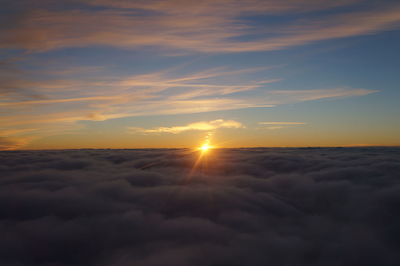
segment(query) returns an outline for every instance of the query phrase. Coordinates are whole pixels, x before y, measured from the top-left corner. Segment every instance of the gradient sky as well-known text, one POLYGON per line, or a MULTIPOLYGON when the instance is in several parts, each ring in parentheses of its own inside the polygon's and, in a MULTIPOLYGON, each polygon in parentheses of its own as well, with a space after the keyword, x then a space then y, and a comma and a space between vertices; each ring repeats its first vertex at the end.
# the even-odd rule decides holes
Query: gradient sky
POLYGON ((140 1, 101 0, 52 1, 2 0, 0 35, 0 149, 111 148, 197 147, 208 138, 217 147, 400 145, 400 108, 398 103, 400 76, 400 4, 396 1, 341 0, 335 1, 270 0, 140 1))

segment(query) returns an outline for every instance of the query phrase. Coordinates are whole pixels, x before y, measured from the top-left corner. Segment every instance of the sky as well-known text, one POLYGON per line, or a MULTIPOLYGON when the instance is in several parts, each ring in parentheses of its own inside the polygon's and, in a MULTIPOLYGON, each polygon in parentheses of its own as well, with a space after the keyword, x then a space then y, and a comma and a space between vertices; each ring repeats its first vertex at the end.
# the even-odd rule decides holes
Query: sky
POLYGON ((0 150, 29 149, 128 148, 193 148, 208 142, 217 147, 271 147, 400 145, 400 110, 398 106, 400 58, 400 5, 398 1, 340 0, 336 1, 272 0, 137 1, 107 0, 41 1, 25 0, 15 1, 3 0, 0 14, 0 150))

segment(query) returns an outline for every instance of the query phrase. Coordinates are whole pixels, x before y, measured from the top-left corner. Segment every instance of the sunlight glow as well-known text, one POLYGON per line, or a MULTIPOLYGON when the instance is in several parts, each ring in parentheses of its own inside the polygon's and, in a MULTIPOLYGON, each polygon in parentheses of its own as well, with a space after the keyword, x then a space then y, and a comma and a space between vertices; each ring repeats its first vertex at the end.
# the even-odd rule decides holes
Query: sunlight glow
POLYGON ((210 147, 207 143, 205 144, 202 146, 201 145, 201 150, 204 152, 208 151, 210 148, 210 147))
POLYGON ((201 144, 203 145, 201 146, 197 149, 203 153, 209 152, 211 148, 212 149, 215 147, 211 145, 207 142, 203 143, 205 144, 201 144))

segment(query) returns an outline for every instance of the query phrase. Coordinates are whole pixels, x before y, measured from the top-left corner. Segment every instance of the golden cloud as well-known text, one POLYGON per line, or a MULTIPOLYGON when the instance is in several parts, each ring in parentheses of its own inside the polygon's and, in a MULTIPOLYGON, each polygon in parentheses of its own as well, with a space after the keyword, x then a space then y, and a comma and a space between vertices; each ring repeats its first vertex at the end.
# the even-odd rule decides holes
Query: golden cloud
POLYGON ((241 123, 233 120, 229 120, 217 119, 218 120, 207 121, 203 121, 191 123, 183 126, 164 127, 160 127, 149 129, 140 128, 134 127, 130 127, 129 129, 134 132, 145 133, 165 133, 178 134, 187 131, 210 131, 215 130, 219 128, 246 128, 241 123))

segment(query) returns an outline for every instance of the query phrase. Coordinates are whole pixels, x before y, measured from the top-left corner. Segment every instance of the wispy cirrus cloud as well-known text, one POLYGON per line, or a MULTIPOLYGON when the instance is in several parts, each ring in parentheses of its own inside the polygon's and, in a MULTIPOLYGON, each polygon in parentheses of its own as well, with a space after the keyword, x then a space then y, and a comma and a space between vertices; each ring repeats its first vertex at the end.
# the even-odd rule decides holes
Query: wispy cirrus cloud
MULTIPOLYGON (((249 80, 246 74, 264 70, 263 68, 232 70, 224 68, 211 69, 183 74, 178 74, 171 70, 158 71, 145 74, 118 77, 108 76, 100 76, 95 79, 75 78, 65 79, 51 78, 39 80, 27 78, 19 82, 22 90, 12 94, 5 94, 0 101, 0 108, 7 109, 8 116, 0 116, 0 121, 3 127, 25 124, 30 127, 34 124, 41 124, 65 122, 72 122, 82 120, 103 120, 129 116, 191 113, 233 109, 261 106, 273 106, 265 103, 254 103, 250 100, 231 96, 246 91, 260 89, 270 83, 278 82, 280 79, 260 80, 249 80), (24 88, 34 90, 42 96, 41 98, 30 98, 23 95, 24 88), (229 84, 225 80, 228 76, 232 80, 229 84)), ((49 73, 54 76, 53 72, 49 73)))
POLYGON ((265 96, 267 100, 270 104, 283 104, 288 103, 310 101, 324 99, 330 99, 350 97, 358 96, 362 96, 378 92, 378 90, 375 90, 359 88, 337 87, 339 88, 320 89, 300 90, 271 90, 266 92, 265 96))
POLYGON ((2 136, 0 131, 0 151, 3 150, 14 150, 24 146, 32 140, 35 138, 32 136, 24 136, 14 137, 2 136))
POLYGON ((160 127, 147 129, 143 128, 133 127, 129 127, 129 130, 133 132, 146 133, 146 134, 151 133, 166 133, 177 134, 188 131, 212 131, 221 128, 246 128, 243 124, 237 121, 231 120, 218 119, 210 121, 202 121, 196 122, 181 126, 165 127, 160 127))
POLYGON ((192 51, 204 53, 263 51, 277 50, 324 40, 371 34, 398 27, 400 23, 400 5, 389 2, 378 9, 373 6, 368 9, 363 0, 343 1, 280 1, 276 0, 264 1, 249 0, 245 1, 226 0, 210 1, 93 1, 76 1, 77 5, 65 10, 56 9, 57 5, 51 5, 46 2, 33 4, 25 0, 33 7, 10 17, 6 22, 13 26, 1 28, 0 48, 23 49, 36 52, 69 47, 107 46, 135 49, 146 47, 158 47, 178 51, 192 51), (268 16, 277 14, 289 16, 287 20, 278 26, 267 22, 254 24, 249 18, 250 15, 268 16), (334 11, 299 19, 298 14, 330 9, 334 11), (354 7, 341 12, 334 9, 341 6, 354 7), (81 8, 86 4, 103 8, 95 9, 81 8), (294 12, 297 16, 290 17, 294 12), (248 37, 255 34, 256 38, 248 37), (358 9, 356 4, 361 4, 358 9))
MULTIPOLYGON (((94 78, 87 78, 65 77, 59 80, 59 74, 52 71, 46 72, 47 78, 36 79, 29 75, 18 81, 18 89, 2 95, 0 103, 0 132, 7 132, 6 136, 2 133, 2 149, 9 147, 19 147, 27 141, 18 141, 22 137, 18 134, 23 131, 32 136, 46 136, 76 129, 81 127, 75 122, 86 120, 98 121, 131 116, 181 114, 236 109, 260 106, 267 107, 272 105, 255 103, 248 99, 241 99, 241 97, 232 97, 232 95, 251 90, 256 90, 270 83, 279 81, 277 79, 252 81, 244 75, 265 70, 265 68, 231 70, 226 68, 214 68, 201 71, 185 73, 176 73, 171 69, 143 74, 117 77, 107 75, 94 78), (28 91, 34 91, 42 97, 30 97, 28 91), (231 78, 231 84, 224 81, 227 77, 231 78), (29 130, 33 128, 37 129, 33 132, 29 130)), ((61 71, 63 75, 69 71, 61 71)))
POLYGON ((18 148, 22 146, 26 143, 25 142, 13 139, 14 138, 10 138, 2 137, 0 135, 0 150, 13 150, 18 148))
POLYGON ((286 128, 288 127, 305 125, 308 123, 302 122, 279 122, 273 121, 275 122, 258 122, 258 124, 264 126, 263 128, 266 129, 272 130, 276 130, 286 128))
POLYGON ((105 76, 99 77, 95 80, 76 79, 66 80, 53 79, 40 81, 34 80, 25 80, 23 86, 27 88, 33 88, 44 97, 40 99, 27 99, 6 95, 0 102, 0 108, 7 108, 8 116, 0 117, 2 125, 28 124, 31 128, 33 123, 71 122, 82 120, 103 120, 128 116, 194 113, 255 107, 271 107, 282 104, 323 99, 360 96, 376 92, 376 90, 344 88, 338 88, 319 90, 277 90, 267 89, 270 84, 278 82, 279 78, 253 80, 244 75, 261 69, 230 70, 226 69, 211 69, 208 70, 184 74, 178 74, 168 71, 162 71, 118 78, 105 76), (242 94, 248 91, 255 91, 253 96, 242 94), (225 82, 225 77, 230 77, 231 83, 225 82))
MULTIPOLYGON (((277 105, 322 99, 328 99, 366 95, 377 91, 374 90, 345 88, 338 88, 319 90, 278 90, 269 88, 274 83, 279 82, 279 78, 265 79, 268 70, 258 68, 240 69, 215 68, 187 73, 177 73, 172 70, 165 70, 136 75, 116 77, 100 76, 95 79, 58 79, 58 77, 39 80, 24 80, 21 88, 32 89, 43 97, 33 99, 13 94, 5 94, 0 101, 0 110, 8 114, 0 117, 1 130, 5 131, 35 128, 43 135, 55 133, 53 129, 62 128, 75 129, 77 121, 87 120, 98 121, 131 116, 184 114, 258 107, 272 107, 277 105), (256 73, 262 78, 257 79, 247 75, 256 73)), ((173 131, 179 129, 169 129, 173 131)))
POLYGON ((301 122, 258 122, 258 124, 263 125, 304 125, 307 123, 301 122))
MULTIPOLYGON (((324 40, 372 34, 396 28, 400 22, 400 5, 389 1, 376 7, 363 0, 338 1, 256 0, 177 1, 173 0, 127 1, 95 0, 61 1, 40 1, 22 0, 17 2, 5 0, 0 29, 0 51, 14 51, 8 59, 0 59, 0 131, 15 132, 6 138, 18 138, 17 131, 36 128, 38 132, 54 132, 51 128, 75 127, 77 121, 88 120, 97 121, 132 116, 183 114, 257 107, 271 107, 282 104, 367 95, 378 91, 369 89, 345 87, 321 89, 297 90, 290 88, 278 90, 271 88, 273 84, 280 81, 280 77, 271 77, 260 68, 231 69, 227 68, 213 68, 192 72, 165 70, 133 75, 114 75, 103 66, 78 66, 67 69, 30 70, 32 66, 22 70, 16 67, 35 59, 23 59, 28 54, 42 55, 40 53, 69 48, 98 47, 109 47, 140 51, 144 48, 150 48, 167 55, 176 53, 193 54, 234 53, 279 50, 324 40), (283 16, 281 23, 270 23, 269 17, 283 16), (102 70, 105 75, 94 75, 90 78, 84 75, 102 70), (248 74, 260 72, 257 78, 248 74), (255 21, 252 16, 262 19, 255 21)), ((290 126, 275 124, 268 127, 281 127, 290 126)))

